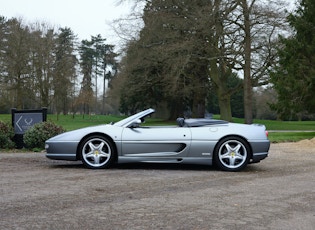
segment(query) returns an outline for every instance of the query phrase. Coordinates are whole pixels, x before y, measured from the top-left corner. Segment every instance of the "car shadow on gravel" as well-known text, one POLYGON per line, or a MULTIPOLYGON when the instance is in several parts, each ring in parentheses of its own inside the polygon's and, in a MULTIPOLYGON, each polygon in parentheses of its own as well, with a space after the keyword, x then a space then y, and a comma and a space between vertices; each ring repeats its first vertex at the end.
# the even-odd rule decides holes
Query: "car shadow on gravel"
POLYGON ((186 164, 174 164, 152 163, 126 163, 116 164, 111 167, 108 169, 89 169, 84 166, 81 162, 77 161, 78 162, 73 162, 61 163, 55 162, 48 167, 53 168, 57 168, 64 169, 62 168, 75 169, 97 170, 109 170, 118 169, 125 170, 123 169, 134 170, 180 170, 209 171, 213 171, 218 170, 213 166, 200 165, 186 164))
MULTIPOLYGON (((222 171, 213 166, 204 165, 186 164, 177 164, 151 163, 126 163, 116 164, 111 167, 112 168, 106 169, 89 169, 85 167, 82 163, 78 162, 69 162, 65 164, 64 163, 58 164, 57 162, 52 165, 50 165, 51 168, 68 169, 75 169, 98 170, 172 170, 177 171, 175 170, 196 171, 222 171)), ((243 172, 253 172, 266 171, 263 168, 255 166, 256 165, 249 165, 244 169, 240 171, 243 172)))
POLYGON ((136 170, 140 169, 145 170, 185 170, 204 171, 213 171, 217 169, 213 166, 200 165, 186 164, 174 164, 168 163, 170 164, 158 163, 124 163, 120 164, 117 164, 111 168, 120 169, 125 169, 132 170, 132 169, 136 170))
POLYGON ((69 162, 65 163, 61 162, 63 163, 54 162, 54 163, 49 165, 49 168, 57 168, 64 169, 62 168, 69 169, 85 169, 84 165, 80 162, 78 161, 74 161, 76 162, 69 162))

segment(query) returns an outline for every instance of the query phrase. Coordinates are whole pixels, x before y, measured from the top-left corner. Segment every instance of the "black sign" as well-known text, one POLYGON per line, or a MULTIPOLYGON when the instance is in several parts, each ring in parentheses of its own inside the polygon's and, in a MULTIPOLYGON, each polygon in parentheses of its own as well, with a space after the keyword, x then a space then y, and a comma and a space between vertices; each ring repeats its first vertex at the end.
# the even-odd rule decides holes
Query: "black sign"
POLYGON ((11 110, 12 114, 12 125, 14 129, 15 137, 14 139, 16 143, 19 148, 22 148, 24 144, 23 141, 23 134, 30 128, 36 124, 47 120, 47 108, 42 108, 44 109, 34 110, 19 110, 13 109, 11 110))
POLYGON ((38 123, 43 122, 43 117, 42 113, 15 113, 14 116, 14 130, 15 134, 23 134, 30 128, 35 124, 38 123))

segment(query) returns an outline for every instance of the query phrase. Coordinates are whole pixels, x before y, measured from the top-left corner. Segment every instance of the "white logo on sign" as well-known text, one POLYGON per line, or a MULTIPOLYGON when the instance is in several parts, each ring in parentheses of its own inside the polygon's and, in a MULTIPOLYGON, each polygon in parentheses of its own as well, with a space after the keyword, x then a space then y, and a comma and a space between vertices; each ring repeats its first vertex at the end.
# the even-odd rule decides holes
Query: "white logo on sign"
POLYGON ((16 126, 20 129, 18 130, 23 131, 19 124, 19 123, 23 116, 21 116, 16 123, 16 126))
POLYGON ((25 118, 24 121, 26 124, 26 125, 30 126, 33 121, 33 120, 31 117, 28 121, 27 118, 25 118))

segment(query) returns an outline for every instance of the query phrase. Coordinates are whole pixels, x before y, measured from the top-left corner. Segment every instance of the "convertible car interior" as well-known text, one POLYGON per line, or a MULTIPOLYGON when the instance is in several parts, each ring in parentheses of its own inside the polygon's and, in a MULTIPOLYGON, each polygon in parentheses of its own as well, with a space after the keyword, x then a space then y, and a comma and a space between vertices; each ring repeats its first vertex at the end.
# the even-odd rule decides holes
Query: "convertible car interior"
POLYGON ((177 120, 176 120, 179 127, 196 127, 212 125, 225 124, 226 124, 229 122, 221 120, 203 119, 202 118, 198 119, 193 119, 177 118, 177 120))

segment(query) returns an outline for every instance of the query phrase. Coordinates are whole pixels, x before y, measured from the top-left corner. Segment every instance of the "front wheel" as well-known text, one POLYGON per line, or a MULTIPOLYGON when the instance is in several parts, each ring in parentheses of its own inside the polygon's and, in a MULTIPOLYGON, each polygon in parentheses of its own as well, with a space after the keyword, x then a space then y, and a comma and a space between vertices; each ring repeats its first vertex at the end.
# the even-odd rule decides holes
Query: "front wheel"
POLYGON ((81 158, 84 165, 89 168, 93 169, 97 169, 106 168, 110 167, 113 162, 115 153, 114 150, 112 142, 107 139, 107 138, 99 136, 91 136, 84 140, 81 145, 80 150, 81 158))
POLYGON ((238 137, 229 137, 225 138, 220 141, 215 149, 214 154, 214 159, 216 166, 225 171, 238 171, 244 168, 248 163, 250 159, 250 149, 248 143, 242 139, 238 137))

